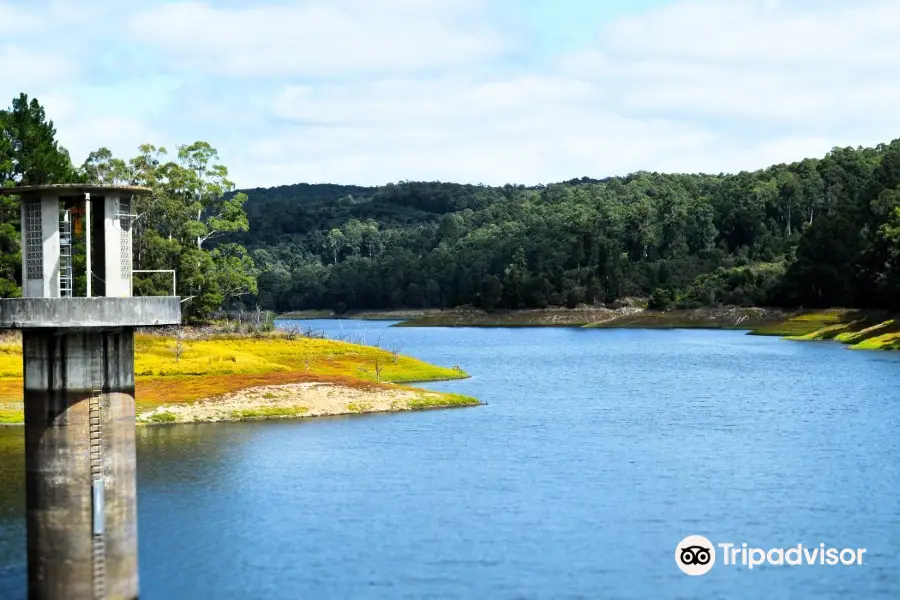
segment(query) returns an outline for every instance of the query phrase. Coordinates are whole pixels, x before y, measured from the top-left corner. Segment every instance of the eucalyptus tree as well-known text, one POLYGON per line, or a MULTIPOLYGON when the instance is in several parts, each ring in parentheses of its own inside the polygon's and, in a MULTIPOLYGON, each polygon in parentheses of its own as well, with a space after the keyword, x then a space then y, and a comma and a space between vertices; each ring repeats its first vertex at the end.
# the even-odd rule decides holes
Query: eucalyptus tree
MULTIPOLYGON (((96 183, 137 185, 149 188, 152 194, 136 197, 133 208, 135 267, 141 270, 160 269, 176 269, 178 292, 186 300, 185 309, 188 318, 206 319, 223 305, 249 294, 256 294, 258 270, 244 246, 221 239, 228 234, 247 231, 249 224, 243 207, 247 197, 242 193, 234 193, 234 183, 228 179, 228 168, 216 162, 219 155, 210 144, 200 141, 178 147, 173 159, 165 148, 147 144, 139 146, 139 154, 127 161, 115 158, 108 149, 102 148, 91 154, 81 169, 82 178, 96 183)), ((166 282, 146 276, 135 276, 135 288, 138 293, 164 293, 166 282)))

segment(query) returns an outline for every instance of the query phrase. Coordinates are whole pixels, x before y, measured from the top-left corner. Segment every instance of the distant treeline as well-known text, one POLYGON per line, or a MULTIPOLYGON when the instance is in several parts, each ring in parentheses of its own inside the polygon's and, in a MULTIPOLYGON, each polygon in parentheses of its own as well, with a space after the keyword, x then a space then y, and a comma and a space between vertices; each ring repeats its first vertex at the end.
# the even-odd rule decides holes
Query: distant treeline
MULTIPOLYGON (((102 147, 77 168, 55 140, 56 130, 39 103, 22 94, 0 113, 0 186, 72 182, 144 185, 154 193, 135 202, 134 251, 136 269, 177 269, 179 292, 190 320, 205 320, 223 308, 272 310, 449 307, 468 305, 499 309, 609 303, 627 297, 647 297, 652 307, 691 307, 720 304, 900 309, 900 140, 873 148, 836 148, 825 157, 731 175, 686 175, 639 172, 623 177, 575 180, 544 186, 482 186, 434 182, 403 182, 377 187, 305 184, 236 191, 214 148, 203 141, 180 147, 173 153, 145 144, 131 160, 119 159, 102 147)), ((0 297, 18 295, 21 266, 18 202, 0 197, 0 297)), ((167 293, 169 282, 136 277, 135 290, 141 294, 167 293)))
POLYGON ((402 182, 375 188, 306 184, 246 190, 250 228, 233 239, 247 246, 259 270, 258 302, 274 310, 479 306, 487 309, 562 306, 611 302, 624 297, 644 296, 656 307, 691 307, 715 304, 900 308, 898 257, 900 241, 900 140, 873 148, 836 148, 825 157, 733 175, 678 175, 643 172, 599 180, 585 178, 541 187, 460 185, 449 183, 402 182))

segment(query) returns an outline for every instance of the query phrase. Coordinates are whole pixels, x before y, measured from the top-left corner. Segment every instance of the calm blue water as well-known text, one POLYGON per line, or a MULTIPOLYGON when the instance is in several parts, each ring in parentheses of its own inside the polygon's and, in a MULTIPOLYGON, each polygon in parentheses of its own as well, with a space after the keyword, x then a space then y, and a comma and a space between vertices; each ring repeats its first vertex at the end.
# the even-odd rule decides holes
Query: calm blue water
MULTIPOLYGON (((668 331, 564 329, 386 328, 389 323, 314 321, 314 327, 380 344, 436 363, 462 366, 473 379, 429 386, 477 396, 489 404, 478 408, 290 422, 142 428, 139 443, 139 514, 142 599, 247 598, 446 598, 450 599, 579 598, 900 598, 900 355, 849 351, 831 343, 796 343, 726 331, 668 331), (717 565, 704 577, 686 577, 674 564, 675 545, 688 534, 769 548, 820 544, 867 548, 864 565, 742 568, 717 565)), ((25 597, 25 578, 21 430, 0 430, 0 598, 25 597)))

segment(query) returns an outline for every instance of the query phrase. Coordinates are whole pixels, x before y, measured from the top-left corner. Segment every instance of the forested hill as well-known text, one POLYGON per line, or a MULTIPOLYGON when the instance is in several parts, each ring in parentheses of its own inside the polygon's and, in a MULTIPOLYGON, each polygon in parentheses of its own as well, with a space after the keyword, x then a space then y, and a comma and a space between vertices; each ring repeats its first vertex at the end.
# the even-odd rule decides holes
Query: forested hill
POLYGON ((343 206, 355 206, 354 199, 370 197, 377 188, 331 184, 309 184, 303 183, 269 188, 258 188, 243 190, 249 197, 244 206, 248 216, 257 227, 253 232, 238 236, 245 242, 252 240, 258 244, 267 244, 276 243, 284 235, 293 235, 335 223, 339 224, 348 218, 340 200, 344 200, 343 206))
MULTIPOLYGON (((873 148, 837 148, 825 156, 751 172, 723 175, 638 173, 604 179, 583 178, 540 187, 463 185, 437 182, 403 182, 376 187, 302 184, 237 192, 212 145, 202 141, 180 146, 171 154, 151 144, 140 145, 137 156, 125 160, 100 147, 79 167, 56 141, 56 129, 38 101, 21 93, 0 115, 0 187, 73 182, 147 186, 153 193, 134 200, 133 251, 137 270, 175 269, 187 319, 209 320, 222 307, 240 304, 280 310, 476 306, 493 309, 609 303, 625 297, 648 297, 652 307, 689 307, 716 304, 900 308, 900 140, 873 148)), ((0 298, 21 294, 20 211, 16 200, 0 196, 0 298)), ((139 295, 170 293, 168 279, 136 274, 133 288, 139 295)), ((86 287, 84 264, 76 263, 76 291, 86 287)))
POLYGON ((731 175, 680 175, 643 172, 601 180, 585 178, 534 188, 519 186, 490 187, 447 183, 403 182, 375 188, 304 184, 261 190, 246 190, 250 230, 240 234, 260 270, 258 300, 263 306, 280 310, 330 307, 337 308, 449 307, 470 304, 490 309, 607 303, 623 297, 649 296, 653 306, 694 306, 712 304, 899 307, 900 301, 900 140, 873 148, 836 148, 825 157, 731 175))
MULTIPOLYGON (((244 207, 256 228, 240 236, 243 242, 274 244, 285 235, 306 234, 318 229, 328 231, 342 226, 352 219, 363 221, 371 218, 385 228, 410 225, 435 220, 441 215, 470 208, 484 208, 495 200, 494 190, 480 186, 445 183, 404 182, 380 187, 367 187, 325 184, 300 184, 242 190, 249 198, 244 207)), ((503 189, 521 190, 526 188, 509 186, 503 189)))

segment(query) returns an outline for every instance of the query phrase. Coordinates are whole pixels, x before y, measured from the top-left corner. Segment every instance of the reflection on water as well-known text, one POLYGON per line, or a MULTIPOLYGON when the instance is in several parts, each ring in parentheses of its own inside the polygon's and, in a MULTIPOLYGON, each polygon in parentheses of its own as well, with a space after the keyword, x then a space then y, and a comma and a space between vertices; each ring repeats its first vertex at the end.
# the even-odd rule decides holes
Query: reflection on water
POLYGON ((24 521, 25 487, 24 432, 21 428, 8 428, 0 427, 0 598, 14 598, 23 595, 20 582, 24 577, 27 566, 25 554, 25 525, 24 521))
MULTIPOLYGON (((900 597, 900 526, 899 355, 846 351, 836 345, 793 343, 723 331, 669 331, 553 329, 385 328, 390 323, 310 322, 333 336, 355 335, 443 365, 460 365, 474 376, 469 380, 428 385, 479 397, 490 404, 478 408, 287 422, 153 427, 138 432, 141 598, 509 598, 690 597, 783 598, 900 597), (864 566, 742 569, 717 566, 705 577, 685 577, 674 564, 674 545, 688 534, 765 547, 825 544, 868 548, 864 566)), ((0 598, 24 597, 25 577, 21 430, 0 428, 0 598)))

